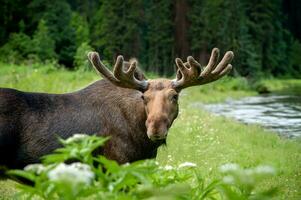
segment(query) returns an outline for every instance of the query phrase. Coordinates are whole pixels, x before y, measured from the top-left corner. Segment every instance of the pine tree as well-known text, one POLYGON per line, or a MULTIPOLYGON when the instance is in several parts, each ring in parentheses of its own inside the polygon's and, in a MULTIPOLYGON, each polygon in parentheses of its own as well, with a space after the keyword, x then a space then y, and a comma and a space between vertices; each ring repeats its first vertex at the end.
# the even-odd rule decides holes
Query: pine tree
POLYGON ((39 57, 41 61, 44 61, 48 59, 55 59, 57 56, 55 52, 55 43, 53 39, 51 37, 50 39, 48 28, 46 25, 46 23, 44 20, 40 20, 38 27, 35 33, 34 33, 32 41, 33 45, 33 50, 35 54, 39 57))
POLYGON ((249 20, 250 33, 257 51, 261 58, 261 70, 266 74, 282 75, 287 72, 286 67, 288 56, 288 44, 286 38, 289 37, 286 33, 283 24, 283 16, 281 12, 281 0, 270 1, 257 0, 253 1, 247 1, 248 9, 247 11, 249 20))
POLYGON ((173 63, 174 57, 174 50, 173 52, 174 45, 173 6, 173 1, 169 0, 160 1, 156 0, 151 0, 146 3, 145 8, 145 23, 146 23, 144 39, 145 39, 145 49, 144 53, 145 59, 145 63, 147 66, 146 70, 155 72, 159 74, 170 75, 174 73, 173 63))
POLYGON ((90 35, 89 26, 87 21, 85 17, 81 16, 79 13, 75 12, 72 13, 71 26, 75 29, 76 37, 76 46, 78 47, 83 43, 89 43, 90 41, 90 35))
POLYGON ((76 44, 76 34, 75 29, 71 26, 71 22, 72 12, 70 7, 68 3, 64 0, 53 0, 52 3, 47 5, 47 10, 44 14, 43 19, 44 19, 49 30, 50 36, 55 42, 55 50, 58 55, 58 61, 68 67, 72 67, 74 55, 77 47, 76 44))
POLYGON ((116 0, 103 0, 102 3, 93 20, 92 33, 92 39, 94 47, 100 51, 107 59, 113 58, 120 54, 124 55, 127 58, 134 56, 135 57, 139 57, 140 47, 140 31, 139 27, 141 23, 141 18, 140 14, 141 8, 141 1, 131 0, 122 1, 116 0))
POLYGON ((88 52, 93 51, 93 49, 87 42, 83 42, 77 49, 74 59, 74 63, 73 64, 76 69, 88 70, 92 69, 87 58, 87 56, 88 52))

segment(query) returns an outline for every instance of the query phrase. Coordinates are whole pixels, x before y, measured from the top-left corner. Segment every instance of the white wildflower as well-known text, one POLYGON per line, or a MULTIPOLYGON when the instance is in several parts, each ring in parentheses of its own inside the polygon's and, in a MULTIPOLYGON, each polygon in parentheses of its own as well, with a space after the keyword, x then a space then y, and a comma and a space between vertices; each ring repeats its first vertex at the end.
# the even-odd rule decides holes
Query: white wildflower
POLYGON ((166 165, 166 167, 165 165, 163 169, 167 171, 175 169, 171 166, 170 165, 166 165))
POLYGON ((230 176, 226 176, 223 178, 223 182, 227 184, 234 184, 235 180, 234 177, 229 175, 230 176))
POLYGON ((74 134, 74 135, 70 137, 66 140, 64 141, 68 144, 81 141, 82 140, 88 136, 84 134, 74 134))
POLYGON ((249 176, 253 176, 254 174, 254 170, 252 169, 245 169, 244 171, 245 175, 249 176))
POLYGON ((179 168, 183 168, 187 167, 188 168, 194 168, 198 166, 194 163, 188 162, 183 162, 185 163, 181 163, 179 166, 179 168))
POLYGON ((62 163, 58 165, 48 173, 48 177, 50 180, 57 181, 64 181, 72 183, 81 183, 90 184, 94 178, 94 174, 91 170, 90 166, 85 164, 79 163, 73 163, 69 165, 67 165, 63 163, 62 163))
POLYGON ((276 170, 272 167, 267 165, 259 165, 261 166, 257 166, 254 170, 255 173, 260 174, 272 175, 276 174, 276 170))
POLYGON ((229 163, 225 164, 220 167, 220 171, 223 173, 231 172, 236 171, 240 169, 239 165, 232 163, 229 163))
POLYGON ((41 164, 29 164, 31 165, 27 165, 24 169, 26 171, 33 172, 37 174, 40 174, 46 169, 45 166, 44 166, 41 164))

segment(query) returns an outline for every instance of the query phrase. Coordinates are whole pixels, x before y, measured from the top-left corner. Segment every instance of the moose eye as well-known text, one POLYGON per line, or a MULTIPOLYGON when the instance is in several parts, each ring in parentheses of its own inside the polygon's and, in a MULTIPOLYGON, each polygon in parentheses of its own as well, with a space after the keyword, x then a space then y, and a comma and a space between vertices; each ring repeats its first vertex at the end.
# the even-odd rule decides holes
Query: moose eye
POLYGON ((171 99, 173 102, 177 102, 178 100, 178 94, 174 94, 174 96, 173 94, 171 99))
POLYGON ((148 98, 143 95, 141 97, 145 104, 147 104, 148 100, 149 102, 148 98))

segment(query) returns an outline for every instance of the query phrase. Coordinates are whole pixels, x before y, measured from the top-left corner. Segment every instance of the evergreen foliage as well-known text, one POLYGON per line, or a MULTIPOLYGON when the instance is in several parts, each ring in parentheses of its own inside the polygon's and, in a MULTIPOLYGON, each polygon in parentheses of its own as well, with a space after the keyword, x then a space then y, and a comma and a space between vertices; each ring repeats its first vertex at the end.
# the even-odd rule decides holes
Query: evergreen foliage
POLYGON ((117 55, 122 54, 127 58, 134 56, 134 57, 138 56, 140 48, 140 33, 139 26, 141 22, 141 18, 140 14, 141 10, 141 1, 137 0, 120 1, 118 0, 103 0, 102 3, 93 20, 94 22, 92 29, 92 37, 93 45, 107 58, 115 58, 117 55))
POLYGON ((72 14, 71 25, 75 30, 76 36, 76 46, 79 47, 82 43, 91 41, 90 40, 90 36, 89 25, 86 19, 78 13, 77 12, 73 12, 72 14))
POLYGON ((76 30, 71 25, 72 13, 71 9, 69 5, 66 1, 60 0, 54 0, 54 2, 47 4, 47 10, 43 17, 45 19, 46 23, 49 28, 50 36, 55 42, 55 48, 58 55, 59 61, 60 63, 64 64, 68 67, 72 66, 73 58, 75 54, 76 48, 76 30))
POLYGON ((76 53, 74 58, 74 62, 73 66, 78 69, 80 69, 87 70, 92 69, 88 62, 87 57, 88 52, 93 51, 93 49, 88 43, 84 42, 77 48, 76 53))
POLYGON ((32 41, 33 45, 33 49, 34 53, 38 56, 41 61, 49 60, 51 59, 55 59, 57 56, 55 52, 55 43, 53 39, 49 37, 49 33, 48 28, 44 20, 40 20, 39 24, 35 33, 34 33, 32 41))
POLYGON ((146 3, 145 16, 145 31, 144 29, 145 43, 144 60, 147 67, 146 70, 155 72, 161 74, 169 75, 174 72, 172 65, 174 58, 174 54, 173 47, 174 43, 173 32, 174 27, 172 16, 173 15, 172 10, 172 0, 159 1, 157 0, 151 0, 146 3))
POLYGON ((126 0, 122 1, 114 0, 87 0, 83 1, 59 0, 39 0, 27 1, 13 0, 9 1, 3 0, 3 4, 0 9, 0 29, 1 61, 10 62, 12 57, 21 62, 34 55, 42 59, 56 59, 67 67, 77 66, 76 53, 90 45, 100 53, 102 58, 108 60, 114 60, 118 54, 124 55, 126 59, 137 57, 145 70, 155 72, 161 75, 170 75, 174 73, 173 63, 176 56, 192 55, 202 63, 206 64, 212 48, 216 47, 221 48, 221 53, 231 49, 235 54, 233 75, 241 75, 252 79, 264 76, 288 76, 299 77, 301 72, 300 53, 300 42, 301 34, 299 25, 301 18, 298 11, 300 6, 296 0, 277 0, 273 1, 253 0, 192 0, 186 1, 178 0, 174 1, 168 0, 126 0))
POLYGON ((24 33, 20 32, 21 33, 12 33, 9 38, 8 42, 0 48, 0 57, 2 61, 9 63, 14 63, 18 64, 25 60, 32 51, 32 42, 30 37, 24 33))

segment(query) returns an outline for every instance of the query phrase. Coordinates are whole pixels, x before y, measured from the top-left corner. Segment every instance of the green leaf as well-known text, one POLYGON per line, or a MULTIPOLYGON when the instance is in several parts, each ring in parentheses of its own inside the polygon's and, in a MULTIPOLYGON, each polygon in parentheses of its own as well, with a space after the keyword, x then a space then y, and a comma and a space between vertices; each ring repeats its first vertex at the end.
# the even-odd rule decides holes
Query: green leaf
POLYGON ((15 176, 19 177, 24 178, 32 182, 35 182, 37 176, 32 173, 33 172, 29 172, 22 170, 10 170, 5 173, 10 176, 15 176))

